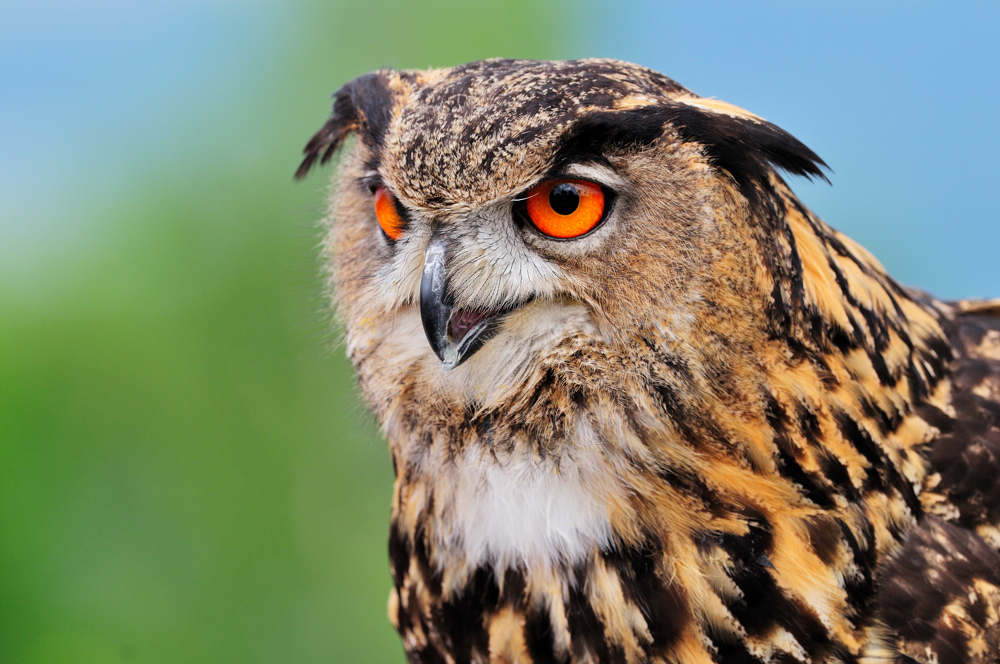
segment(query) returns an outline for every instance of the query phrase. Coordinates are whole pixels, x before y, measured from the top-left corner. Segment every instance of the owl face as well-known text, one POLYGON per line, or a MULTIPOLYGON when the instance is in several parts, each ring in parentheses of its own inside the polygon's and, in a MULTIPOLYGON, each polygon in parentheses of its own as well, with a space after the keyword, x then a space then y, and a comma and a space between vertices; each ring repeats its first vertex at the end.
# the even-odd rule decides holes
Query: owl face
POLYGON ((789 135, 736 107, 700 98, 655 72, 627 63, 592 60, 561 63, 488 61, 432 72, 382 72, 357 79, 337 93, 333 117, 311 142, 301 172, 330 155, 350 132, 358 137, 340 172, 332 207, 333 226, 328 248, 333 260, 333 280, 347 328, 349 353, 356 363, 386 364, 379 373, 395 377, 418 370, 440 388, 481 402, 499 399, 527 368, 571 341, 609 348, 634 343, 638 332, 647 331, 668 342, 684 343, 699 322, 699 310, 722 293, 745 304, 753 302, 758 251, 745 204, 773 172, 767 162, 747 156, 740 143, 760 142, 771 161, 793 172, 818 173, 818 158, 789 135))

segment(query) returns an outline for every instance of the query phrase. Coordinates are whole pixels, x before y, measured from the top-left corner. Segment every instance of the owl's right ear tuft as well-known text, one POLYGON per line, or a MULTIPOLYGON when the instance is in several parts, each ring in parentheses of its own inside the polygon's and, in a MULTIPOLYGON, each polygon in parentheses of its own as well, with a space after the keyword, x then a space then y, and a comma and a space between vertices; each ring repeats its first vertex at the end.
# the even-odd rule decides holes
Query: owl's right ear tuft
POLYGON ((305 156, 295 174, 295 179, 301 179, 308 173, 318 160, 321 165, 327 162, 351 133, 359 132, 371 146, 376 147, 380 145, 391 116, 392 95, 385 72, 376 72, 363 75, 347 83, 333 95, 334 101, 331 117, 309 141, 303 151, 305 156))

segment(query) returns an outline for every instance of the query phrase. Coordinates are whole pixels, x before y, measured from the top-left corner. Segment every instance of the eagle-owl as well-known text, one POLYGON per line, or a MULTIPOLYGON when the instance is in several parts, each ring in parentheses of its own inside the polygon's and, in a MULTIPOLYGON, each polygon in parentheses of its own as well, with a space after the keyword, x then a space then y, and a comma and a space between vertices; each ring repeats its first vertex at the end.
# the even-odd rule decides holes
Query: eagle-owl
POLYGON ((388 612, 413 663, 867 662, 975 663, 1000 662, 1000 301, 944 303, 898 285, 869 252, 819 219, 797 199, 778 173, 822 177, 823 160, 787 132, 734 105, 702 97, 650 69, 609 59, 553 62, 487 60, 444 70, 371 72, 336 92, 332 116, 307 145, 299 177, 355 136, 335 178, 325 250, 350 360, 390 446, 396 477, 388 542, 393 578, 388 612))

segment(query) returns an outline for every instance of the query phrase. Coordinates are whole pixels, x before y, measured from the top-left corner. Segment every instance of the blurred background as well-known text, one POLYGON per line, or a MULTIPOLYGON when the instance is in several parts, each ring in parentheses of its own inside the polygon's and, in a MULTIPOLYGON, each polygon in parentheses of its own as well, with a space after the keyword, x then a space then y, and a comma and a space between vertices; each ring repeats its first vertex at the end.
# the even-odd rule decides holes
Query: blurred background
POLYGON ((725 99, 774 121, 811 146, 831 165, 833 185, 792 182, 819 215, 872 249, 898 279, 948 298, 1000 295, 1000 195, 994 163, 1000 151, 1000 6, 995 3, 747 2, 485 2, 477 0, 389 1, 37 0, 0 5, 0 663, 194 662, 403 662, 402 651, 384 615, 390 578, 385 547, 392 472, 385 446, 364 409, 325 308, 317 245, 328 169, 300 183, 291 182, 302 145, 329 115, 329 95, 350 78, 382 66, 425 68, 496 56, 536 58, 618 57, 656 68, 700 94, 725 99))

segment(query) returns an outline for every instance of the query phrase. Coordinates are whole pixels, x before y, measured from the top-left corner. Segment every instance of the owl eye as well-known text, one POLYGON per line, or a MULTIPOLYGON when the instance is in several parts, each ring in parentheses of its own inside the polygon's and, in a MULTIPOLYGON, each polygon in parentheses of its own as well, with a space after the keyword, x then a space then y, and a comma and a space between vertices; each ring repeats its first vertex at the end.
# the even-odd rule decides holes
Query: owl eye
POLYGON ((385 187, 380 186, 375 189, 374 200, 374 205, 377 219, 381 229, 388 239, 396 241, 402 238, 404 227, 404 219, 400 213, 396 199, 385 187))
POLYGON ((585 180, 575 179, 555 179, 540 183, 528 192, 526 206, 527 214, 536 228, 544 234, 555 238, 566 239, 579 237, 594 229, 604 219, 606 208, 606 198, 604 190, 600 185, 585 180))

